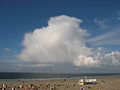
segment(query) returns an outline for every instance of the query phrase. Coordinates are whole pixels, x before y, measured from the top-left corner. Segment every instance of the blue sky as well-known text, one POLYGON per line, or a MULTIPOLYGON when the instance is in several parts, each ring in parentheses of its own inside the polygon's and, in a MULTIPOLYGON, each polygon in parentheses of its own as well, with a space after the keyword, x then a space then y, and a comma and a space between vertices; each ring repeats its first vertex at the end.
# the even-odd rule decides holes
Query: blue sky
MULTIPOLYGON (((96 48, 101 47, 107 49, 108 52, 116 51, 120 51, 120 39, 119 41, 120 35, 120 0, 0 0, 0 59, 1 63, 0 67, 0 71, 10 71, 14 72, 19 71, 29 71, 31 72, 35 70, 35 71, 44 72, 44 70, 49 71, 49 69, 47 68, 36 68, 32 70, 28 70, 30 69, 25 67, 21 68, 17 67, 17 64, 29 63, 20 60, 16 58, 16 55, 20 53, 23 49, 25 47, 21 45, 24 39, 25 34, 29 32, 33 32, 36 28, 40 28, 45 27, 48 25, 48 21, 50 17, 58 16, 61 15, 65 15, 74 17, 82 20, 83 21, 80 27, 87 30, 87 31, 90 35, 86 38, 86 46, 92 48, 96 48), (6 67, 6 65, 10 67, 12 68, 10 68, 6 67)), ((58 69, 54 69, 53 66, 50 70, 56 73, 59 68, 61 72, 65 72, 65 71, 60 69, 60 67, 61 68, 59 65, 58 69)), ((75 66, 67 65, 69 66, 65 68, 73 68, 68 72, 74 71, 75 66)), ((120 68, 118 66, 114 66, 113 70, 109 70, 109 72, 113 72, 115 70, 120 68)), ((103 68, 99 68, 95 71, 92 67, 93 72, 99 70, 102 72, 103 68)), ((81 71, 86 72, 90 70, 87 67, 86 70, 80 69, 81 71)), ((103 67, 107 70, 109 68, 105 67, 103 67)), ((30 64, 33 62, 29 62, 30 64)))

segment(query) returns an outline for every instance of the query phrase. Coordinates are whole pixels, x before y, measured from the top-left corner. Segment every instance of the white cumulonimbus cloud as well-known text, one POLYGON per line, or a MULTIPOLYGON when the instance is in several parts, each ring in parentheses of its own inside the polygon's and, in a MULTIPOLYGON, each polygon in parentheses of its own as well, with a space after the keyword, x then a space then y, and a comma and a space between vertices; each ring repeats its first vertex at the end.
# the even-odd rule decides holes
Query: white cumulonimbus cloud
MULTIPOLYGON (((70 17, 65 15, 60 15, 62 16, 51 17, 48 22, 48 26, 34 30, 34 32, 28 33, 26 33, 22 44, 24 47, 24 48, 18 56, 18 58, 22 60, 27 61, 37 62, 41 64, 52 64, 69 62, 74 64, 76 66, 95 66, 99 65, 103 62, 108 62, 111 60, 105 61, 104 60, 106 57, 108 58, 110 55, 110 58, 114 56, 107 54, 102 58, 99 57, 103 54, 97 55, 99 54, 94 55, 92 48, 87 47, 85 41, 84 37, 86 37, 89 35, 87 31, 83 29, 80 28, 80 27, 81 22, 83 21, 74 17, 70 17)), ((112 60, 111 62, 113 62, 112 60)))

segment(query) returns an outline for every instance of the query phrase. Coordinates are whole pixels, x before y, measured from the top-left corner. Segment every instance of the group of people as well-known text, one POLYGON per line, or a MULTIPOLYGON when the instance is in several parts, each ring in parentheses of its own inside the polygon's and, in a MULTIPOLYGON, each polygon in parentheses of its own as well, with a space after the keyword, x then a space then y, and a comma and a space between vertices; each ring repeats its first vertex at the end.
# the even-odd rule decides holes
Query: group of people
POLYGON ((25 90, 38 90, 39 87, 35 85, 32 84, 28 85, 22 85, 16 86, 14 85, 11 87, 4 84, 1 84, 0 86, 0 90, 22 90, 20 89, 25 90))
POLYGON ((7 89, 7 85, 3 84, 1 84, 0 87, 1 90, 6 90, 7 89))
POLYGON ((16 86, 14 85, 11 87, 4 84, 0 84, 0 90, 39 90, 41 88, 43 90, 47 90, 47 89, 51 90, 55 90, 56 87, 52 84, 50 85, 51 84, 44 85, 46 86, 38 85, 40 86, 32 84, 26 85, 25 84, 23 85, 16 86))
POLYGON ((8 86, 4 84, 0 84, 0 90, 55 90, 59 87, 62 86, 66 86, 64 87, 69 88, 71 86, 75 86, 75 84, 67 85, 62 85, 60 84, 56 85, 48 83, 46 84, 38 84, 40 85, 32 84, 28 84, 22 83, 24 84, 17 86, 19 85, 16 85, 8 86))

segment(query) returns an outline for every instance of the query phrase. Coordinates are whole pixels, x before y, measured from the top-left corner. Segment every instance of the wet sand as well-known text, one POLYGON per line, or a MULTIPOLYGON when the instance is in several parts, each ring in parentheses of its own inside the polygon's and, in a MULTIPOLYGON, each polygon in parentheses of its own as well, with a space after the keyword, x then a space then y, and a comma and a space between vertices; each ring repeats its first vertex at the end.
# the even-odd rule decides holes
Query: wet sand
MULTIPOLYGON (((16 89, 15 90, 80 90, 81 88, 85 88, 82 90, 120 90, 120 77, 107 77, 105 78, 97 78, 97 84, 93 85, 89 84, 85 85, 78 85, 78 80, 80 79, 66 79, 66 81, 62 80, 47 80, 31 81, 0 81, 0 85, 2 84, 7 85, 7 89, 5 90, 12 90, 13 85, 16 89), (20 86, 21 84, 21 88, 20 86), (29 86, 29 89, 28 88, 29 86)), ((0 90, 2 90, 1 88, 0 90)))

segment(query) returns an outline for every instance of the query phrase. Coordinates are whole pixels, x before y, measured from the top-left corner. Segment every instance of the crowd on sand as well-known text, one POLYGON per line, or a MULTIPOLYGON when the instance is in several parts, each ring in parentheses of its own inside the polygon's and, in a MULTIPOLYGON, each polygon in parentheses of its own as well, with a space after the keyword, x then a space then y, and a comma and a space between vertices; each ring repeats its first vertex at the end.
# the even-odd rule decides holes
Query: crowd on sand
MULTIPOLYGON (((0 84, 0 90, 40 90, 38 89, 43 90, 55 90, 57 86, 58 87, 62 85, 58 84, 60 85, 56 85, 48 83, 49 84, 44 85, 40 84, 40 85, 31 84, 27 85, 21 85, 17 86, 13 85, 12 87, 4 84, 0 84)), ((73 85, 66 85, 66 88, 69 88, 71 86, 75 86, 75 84, 71 84, 73 85)), ((82 89, 81 88, 81 90, 82 90, 82 89)))

